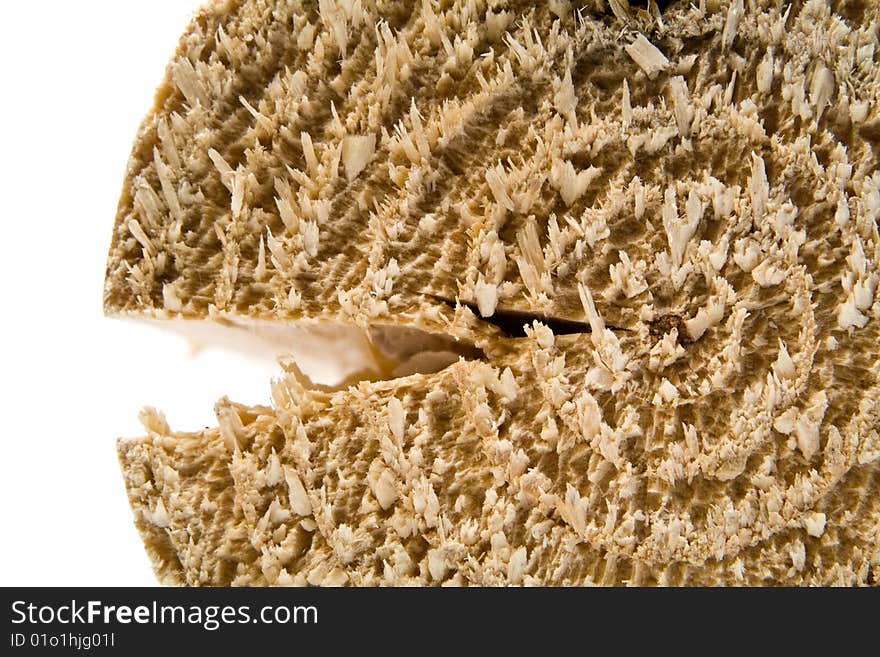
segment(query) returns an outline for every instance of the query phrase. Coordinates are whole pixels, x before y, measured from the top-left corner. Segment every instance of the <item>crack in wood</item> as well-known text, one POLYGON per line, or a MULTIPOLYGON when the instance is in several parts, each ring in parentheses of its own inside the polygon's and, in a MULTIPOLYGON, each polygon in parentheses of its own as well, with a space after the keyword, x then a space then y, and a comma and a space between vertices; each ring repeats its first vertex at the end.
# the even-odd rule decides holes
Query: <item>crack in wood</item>
MULTIPOLYGON (((452 308, 460 305, 468 308, 482 321, 495 326, 508 338, 521 338, 526 337, 526 327, 538 321, 551 329, 555 335, 563 335, 591 333, 592 329, 588 322, 550 316, 541 314, 509 309, 496 308, 492 316, 488 317, 481 317, 477 305, 471 302, 458 300, 453 300, 431 295, 437 300, 452 308)), ((607 325, 605 327, 613 331, 629 332, 630 329, 607 325)))

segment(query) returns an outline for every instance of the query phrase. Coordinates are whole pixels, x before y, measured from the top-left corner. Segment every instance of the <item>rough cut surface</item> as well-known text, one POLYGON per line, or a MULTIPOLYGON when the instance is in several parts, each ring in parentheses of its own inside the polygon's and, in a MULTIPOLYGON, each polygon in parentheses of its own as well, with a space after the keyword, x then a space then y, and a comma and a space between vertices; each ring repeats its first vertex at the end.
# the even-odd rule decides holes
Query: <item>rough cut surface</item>
POLYGON ((577 2, 330 0, 316 2, 225 0, 203 8, 184 37, 135 143, 114 229, 104 299, 108 315, 221 322, 322 320, 370 328, 396 326, 459 338, 458 360, 442 369, 326 389, 312 385, 287 358, 269 408, 246 408, 222 399, 217 406, 218 428, 195 434, 172 433, 159 412, 144 411, 147 438, 119 441, 120 460, 138 527, 162 582, 195 585, 341 584, 876 585, 880 579, 880 169, 880 6, 867 0, 703 0, 642 9, 619 0, 577 2), (528 325, 523 338, 501 329, 510 317, 528 325))

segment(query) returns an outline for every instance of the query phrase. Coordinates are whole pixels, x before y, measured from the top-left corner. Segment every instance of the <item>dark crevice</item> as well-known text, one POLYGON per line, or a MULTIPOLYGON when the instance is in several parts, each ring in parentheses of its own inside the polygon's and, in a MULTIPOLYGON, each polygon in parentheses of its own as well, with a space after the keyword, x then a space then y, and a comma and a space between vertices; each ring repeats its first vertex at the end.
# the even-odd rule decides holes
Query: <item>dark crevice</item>
MULTIPOLYGON (((586 322, 549 316, 543 314, 531 313, 515 310, 497 308, 491 317, 481 317, 477 305, 466 301, 454 301, 437 296, 433 297, 454 309, 458 305, 465 306, 483 321, 496 327, 508 338, 526 338, 526 327, 532 326, 535 321, 540 322, 551 329, 555 335, 564 335, 590 333, 592 332, 590 324, 586 322)), ((606 324, 606 328, 615 331, 629 331, 627 329, 606 324)))
MULTIPOLYGON (((665 11, 668 7, 676 2, 676 0, 655 0, 656 5, 661 12, 665 11)), ((649 4, 648 0, 629 0, 630 7, 636 7, 644 9, 648 9, 649 4)))

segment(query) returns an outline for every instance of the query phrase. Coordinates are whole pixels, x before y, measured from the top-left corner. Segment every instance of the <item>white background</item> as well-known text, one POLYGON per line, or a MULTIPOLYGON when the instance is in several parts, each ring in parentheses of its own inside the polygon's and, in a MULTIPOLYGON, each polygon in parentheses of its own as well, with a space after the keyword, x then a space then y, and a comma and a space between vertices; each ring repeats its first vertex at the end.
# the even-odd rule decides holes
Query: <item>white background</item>
POLYGON ((173 430, 193 430, 215 424, 212 408, 222 394, 243 403, 269 403, 269 379, 278 372, 276 366, 208 350, 192 357, 190 346, 179 337, 128 322, 103 318, 101 309, 104 268, 117 201, 132 141, 177 43, 200 2, 196 0, 45 0, 4 3, 0 49, 0 279, 2 286, 2 370, 0 398, 0 498, 2 505, 0 552, 0 585, 154 585, 155 581, 133 523, 115 453, 115 438, 143 435, 136 414, 145 403, 164 410, 173 430))

